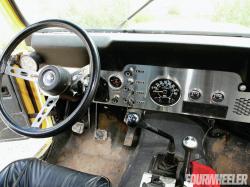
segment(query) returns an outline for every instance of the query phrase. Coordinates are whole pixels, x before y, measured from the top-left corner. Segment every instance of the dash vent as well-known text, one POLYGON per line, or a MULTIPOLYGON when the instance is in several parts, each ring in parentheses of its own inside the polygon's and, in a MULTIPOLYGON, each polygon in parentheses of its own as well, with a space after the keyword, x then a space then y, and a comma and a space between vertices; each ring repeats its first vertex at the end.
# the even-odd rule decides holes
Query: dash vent
POLYGON ((250 116, 250 99, 243 98, 239 98, 235 100, 235 102, 233 112, 234 113, 238 115, 250 116))

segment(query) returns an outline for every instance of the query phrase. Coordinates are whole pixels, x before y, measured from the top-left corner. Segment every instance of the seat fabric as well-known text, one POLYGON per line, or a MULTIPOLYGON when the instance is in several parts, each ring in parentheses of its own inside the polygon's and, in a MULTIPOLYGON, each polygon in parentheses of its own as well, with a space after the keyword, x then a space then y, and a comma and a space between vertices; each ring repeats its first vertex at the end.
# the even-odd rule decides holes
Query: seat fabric
POLYGON ((111 187, 109 180, 107 178, 84 173, 60 166, 54 165, 38 159, 33 158, 29 159, 19 160, 14 162, 10 164, 6 167, 0 172, 0 186, 3 187, 111 187))

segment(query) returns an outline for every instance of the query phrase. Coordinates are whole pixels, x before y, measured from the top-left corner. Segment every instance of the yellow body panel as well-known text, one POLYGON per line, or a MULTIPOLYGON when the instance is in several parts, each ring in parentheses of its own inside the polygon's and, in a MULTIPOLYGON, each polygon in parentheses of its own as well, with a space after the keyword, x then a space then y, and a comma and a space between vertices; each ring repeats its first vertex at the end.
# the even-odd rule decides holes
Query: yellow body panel
POLYGON ((8 19, 13 29, 18 32, 23 29, 25 28, 25 26, 19 18, 16 13, 13 9, 11 5, 8 0, 0 0, 0 5, 2 12, 3 10, 4 15, 6 15, 5 18, 8 19))

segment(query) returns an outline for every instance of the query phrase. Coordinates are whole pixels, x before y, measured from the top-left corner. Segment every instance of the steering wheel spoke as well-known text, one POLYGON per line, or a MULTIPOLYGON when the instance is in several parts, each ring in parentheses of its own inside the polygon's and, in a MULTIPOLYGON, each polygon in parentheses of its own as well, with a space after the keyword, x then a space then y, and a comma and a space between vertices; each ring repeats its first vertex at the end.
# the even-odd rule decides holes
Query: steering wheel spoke
POLYGON ((49 96, 46 101, 45 103, 38 114, 37 115, 35 119, 31 125, 31 127, 41 128, 40 127, 43 121, 48 115, 53 108, 56 104, 59 98, 59 96, 49 96))
POLYGON ((5 74, 18 78, 24 79, 25 80, 32 81, 36 82, 38 79, 38 72, 34 71, 21 68, 20 68, 17 66, 11 66, 10 63, 7 63, 5 70, 5 74))

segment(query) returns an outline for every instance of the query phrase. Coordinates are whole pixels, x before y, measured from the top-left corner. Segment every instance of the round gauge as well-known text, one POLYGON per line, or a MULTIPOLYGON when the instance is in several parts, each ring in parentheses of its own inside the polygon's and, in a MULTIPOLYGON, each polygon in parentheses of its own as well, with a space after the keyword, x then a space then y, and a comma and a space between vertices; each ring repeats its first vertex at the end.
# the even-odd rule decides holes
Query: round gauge
POLYGON ((158 79, 151 83, 149 93, 150 91, 150 95, 153 101, 160 105, 167 106, 175 104, 179 99, 180 97, 180 89, 178 85, 173 81, 169 79, 158 79))
POLYGON ((122 84, 122 81, 118 76, 114 75, 110 77, 109 80, 111 86, 115 88, 120 88, 122 84))
POLYGON ((20 58, 20 64, 22 68, 30 70, 37 71, 38 69, 38 64, 35 60, 35 59, 28 55, 22 55, 20 58))

